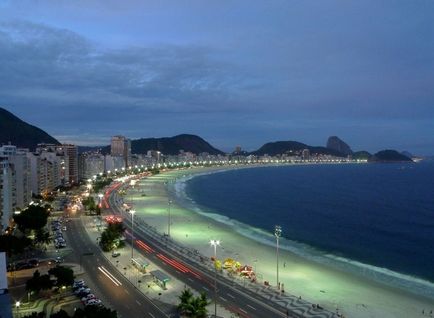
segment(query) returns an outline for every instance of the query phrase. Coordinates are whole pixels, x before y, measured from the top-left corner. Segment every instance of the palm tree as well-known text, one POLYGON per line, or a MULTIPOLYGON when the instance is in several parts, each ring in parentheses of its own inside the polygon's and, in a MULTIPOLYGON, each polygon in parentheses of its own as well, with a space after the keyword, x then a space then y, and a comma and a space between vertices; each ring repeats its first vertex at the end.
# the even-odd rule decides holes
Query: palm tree
POLYGON ((178 308, 182 314, 190 314, 191 312, 191 306, 190 304, 192 300, 193 296, 193 294, 190 289, 184 289, 180 296, 179 295, 180 302, 178 306, 178 308))
POLYGON ((194 298, 194 302, 192 303, 193 307, 193 313, 192 317, 198 318, 202 318, 207 316, 208 312, 206 307, 208 306, 210 302, 208 300, 206 293, 202 292, 199 297, 194 298))
POLYGON ((198 318, 202 318, 206 317, 208 312, 206 308, 209 304, 209 302, 206 293, 201 293, 199 297, 194 297, 190 289, 184 289, 184 290, 179 297, 180 301, 178 308, 181 312, 180 313, 189 317, 198 318))

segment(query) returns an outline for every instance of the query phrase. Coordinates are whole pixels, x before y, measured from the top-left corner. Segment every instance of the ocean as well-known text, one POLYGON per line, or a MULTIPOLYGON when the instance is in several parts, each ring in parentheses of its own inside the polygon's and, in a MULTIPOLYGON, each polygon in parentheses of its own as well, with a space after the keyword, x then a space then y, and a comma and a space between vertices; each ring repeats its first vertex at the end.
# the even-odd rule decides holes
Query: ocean
POLYGON ((280 225, 283 231, 281 236, 296 245, 296 250, 306 250, 311 254, 326 256, 330 259, 342 260, 369 268, 381 269, 385 272, 398 273, 434 283, 434 162, 423 162, 415 164, 345 164, 272 166, 249 169, 238 169, 196 176, 184 182, 183 191, 195 210, 238 228, 253 239, 268 240, 269 245, 273 244, 274 225, 280 225))

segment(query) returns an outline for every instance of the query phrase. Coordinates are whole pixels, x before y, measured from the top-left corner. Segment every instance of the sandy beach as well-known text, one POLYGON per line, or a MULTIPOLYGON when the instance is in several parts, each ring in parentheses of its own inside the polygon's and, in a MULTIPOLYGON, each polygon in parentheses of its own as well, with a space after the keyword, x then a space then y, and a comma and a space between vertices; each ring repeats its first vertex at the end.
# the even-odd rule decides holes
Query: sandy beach
MULTIPOLYGON (((248 235, 256 235, 255 232, 237 233, 227 220, 221 217, 222 223, 195 211, 178 197, 182 191, 181 184, 175 182, 194 174, 216 172, 217 168, 198 168, 194 169, 171 171, 140 180, 134 188, 129 190, 124 200, 133 204, 138 216, 162 233, 167 233, 169 200, 171 213, 171 227, 170 232, 173 239, 183 245, 196 249, 206 256, 213 256, 213 250, 209 244, 210 239, 220 239, 221 245, 217 250, 217 257, 222 260, 226 258, 233 258, 244 264, 249 264, 255 268, 259 278, 259 283, 265 280, 276 286, 276 251, 272 244, 249 238, 248 235)), ((327 263, 299 256, 288 250, 282 249, 280 253, 280 279, 288 293, 299 296, 313 303, 317 303, 334 313, 337 309, 348 317, 430 317, 429 311, 434 309, 434 299, 424 296, 434 291, 434 285, 426 283, 415 284, 421 289, 421 295, 411 293, 403 288, 396 288, 364 277, 363 272, 359 275, 332 266, 327 263)), ((267 233, 257 230, 258 237, 267 233)))

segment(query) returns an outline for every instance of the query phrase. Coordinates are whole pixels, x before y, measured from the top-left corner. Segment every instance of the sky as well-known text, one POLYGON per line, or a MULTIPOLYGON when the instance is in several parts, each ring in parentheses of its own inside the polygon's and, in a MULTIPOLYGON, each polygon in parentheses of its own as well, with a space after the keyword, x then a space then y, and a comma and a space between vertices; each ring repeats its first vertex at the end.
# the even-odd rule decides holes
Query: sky
POLYGON ((61 141, 85 145, 109 144, 110 135, 122 134, 131 138, 172 136, 183 133, 198 134, 218 148, 229 151, 239 144, 246 150, 255 150, 268 141, 294 140, 313 145, 325 145, 329 135, 338 135, 355 150, 376 151, 387 148, 409 151, 416 154, 434 154, 434 0, 407 1, 287 0, 152 1, 144 0, 0 0, 0 105, 24 120, 43 129, 61 141))

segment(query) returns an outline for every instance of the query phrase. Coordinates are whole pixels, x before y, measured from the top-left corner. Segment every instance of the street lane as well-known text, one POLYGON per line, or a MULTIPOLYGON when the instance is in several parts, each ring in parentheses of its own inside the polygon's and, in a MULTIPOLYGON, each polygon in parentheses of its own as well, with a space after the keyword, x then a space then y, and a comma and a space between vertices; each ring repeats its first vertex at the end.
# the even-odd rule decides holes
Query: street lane
POLYGON ((110 262, 105 259, 96 243, 91 241, 80 219, 74 217, 69 223, 69 228, 67 232, 68 243, 73 250, 73 255, 78 264, 81 257, 81 264, 84 271, 83 279, 95 295, 102 300, 104 304, 113 309, 117 310, 119 317, 127 318, 132 317, 166 317, 168 316, 164 313, 142 294, 126 279, 117 270, 110 262), (84 254, 89 254, 93 252, 93 255, 81 256, 84 254))
MULTIPOLYGON (((173 252, 165 247, 165 243, 149 235, 135 222, 134 226, 135 232, 136 246, 141 247, 140 241, 144 244, 141 251, 144 256, 165 269, 168 273, 192 288, 198 291, 205 291, 212 300, 214 293, 214 273, 210 270, 205 270, 200 268, 185 255, 173 252), (180 272, 179 269, 191 269, 191 271, 184 272, 180 272), (159 254, 167 258, 158 257, 159 254)), ((284 308, 279 306, 275 303, 256 294, 247 289, 235 285, 233 281, 218 276, 218 295, 224 298, 219 298, 219 304, 238 314, 242 317, 262 318, 267 317, 299 317, 298 315, 287 312, 284 308)), ((108 198, 111 211, 123 215, 115 203, 115 191, 111 191, 108 198)), ((131 227, 131 218, 125 217, 123 222, 129 230, 131 227)), ((127 238, 126 242, 130 244, 131 240, 127 238)))

